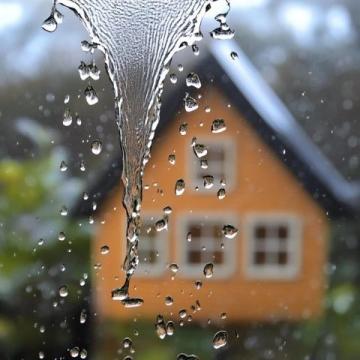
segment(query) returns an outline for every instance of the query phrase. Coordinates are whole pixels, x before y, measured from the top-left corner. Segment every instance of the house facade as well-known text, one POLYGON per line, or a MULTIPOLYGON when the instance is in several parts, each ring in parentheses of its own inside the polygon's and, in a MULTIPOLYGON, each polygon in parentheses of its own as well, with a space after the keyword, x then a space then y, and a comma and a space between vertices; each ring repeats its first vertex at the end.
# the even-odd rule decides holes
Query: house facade
POLYGON ((139 247, 140 265, 131 285, 131 295, 144 298, 144 306, 128 310, 110 296, 112 290, 122 285, 123 275, 121 268, 125 253, 125 212, 120 205, 122 190, 120 177, 110 196, 104 200, 97 218, 97 231, 93 249, 94 263, 100 264, 95 275, 98 312, 107 317, 132 318, 153 318, 156 313, 177 313, 184 308, 192 315, 191 306, 198 300, 202 309, 191 316, 196 320, 220 319, 220 314, 225 312, 228 321, 243 321, 285 319, 299 319, 316 316, 321 312, 324 291, 326 284, 324 273, 327 251, 328 222, 324 210, 312 197, 286 166, 261 139, 254 128, 250 126, 243 113, 229 104, 228 100, 217 87, 208 87, 204 92, 207 103, 211 105, 211 110, 204 111, 205 103, 194 113, 183 112, 167 125, 153 145, 152 157, 145 171, 142 216, 142 232, 139 247), (194 152, 194 136, 197 144, 204 144, 207 149, 207 169, 194 152), (223 118, 227 129, 219 133, 211 132, 213 120, 223 118), (226 238, 223 233, 223 226, 229 224, 239 230, 234 238, 226 238), (175 184, 180 179, 185 181, 185 191, 181 196, 175 194, 175 184), (166 217, 167 227, 159 232, 155 228, 155 222, 166 217), (210 279, 204 275, 204 265, 213 263, 213 274, 210 279), (213 185, 204 184, 204 179, 209 175, 213 176, 213 185), (175 299, 171 306, 166 305, 165 297, 175 299), (102 255, 101 248, 105 245, 109 247, 109 252, 102 255), (171 271, 171 264, 177 264, 178 272, 171 271))

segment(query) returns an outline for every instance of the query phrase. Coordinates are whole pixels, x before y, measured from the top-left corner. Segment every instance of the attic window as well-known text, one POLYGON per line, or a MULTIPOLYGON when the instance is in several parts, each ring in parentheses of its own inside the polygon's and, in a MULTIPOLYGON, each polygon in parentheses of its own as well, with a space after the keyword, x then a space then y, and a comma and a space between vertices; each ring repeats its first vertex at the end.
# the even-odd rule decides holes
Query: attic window
POLYGON ((219 277, 223 277, 228 275, 234 270, 235 258, 234 249, 235 241, 226 241, 222 232, 222 228, 225 222, 228 221, 228 217, 216 216, 206 216, 206 218, 195 215, 182 219, 178 227, 179 233, 178 237, 180 252, 181 273, 188 277, 197 277, 201 276, 205 264, 210 263, 214 263, 214 274, 219 277))
POLYGON ((199 193, 212 193, 219 190, 220 187, 225 187, 220 183, 224 181, 226 190, 229 191, 234 184, 235 180, 235 145, 231 139, 223 136, 219 136, 218 140, 212 138, 198 139, 198 142, 205 145, 207 149, 207 155, 200 160, 195 157, 192 147, 190 148, 189 155, 189 162, 188 160, 189 168, 190 178, 194 189, 197 187, 199 193), (214 186, 210 189, 206 189, 204 185, 204 177, 210 175, 214 177, 214 186), (205 168, 201 165, 201 161, 205 161, 207 162, 207 167, 205 168))
POLYGON ((167 231, 165 230, 158 232, 155 229, 156 216, 147 216, 145 215, 142 220, 141 235, 141 240, 139 243, 138 253, 139 257, 139 274, 144 275, 155 276, 159 275, 164 271, 167 260, 167 231))
POLYGON ((300 227, 299 222, 295 217, 287 215, 273 214, 274 215, 252 216, 248 222, 247 237, 247 261, 248 265, 247 270, 249 276, 257 278, 290 278, 295 277, 299 270, 300 256, 300 227))

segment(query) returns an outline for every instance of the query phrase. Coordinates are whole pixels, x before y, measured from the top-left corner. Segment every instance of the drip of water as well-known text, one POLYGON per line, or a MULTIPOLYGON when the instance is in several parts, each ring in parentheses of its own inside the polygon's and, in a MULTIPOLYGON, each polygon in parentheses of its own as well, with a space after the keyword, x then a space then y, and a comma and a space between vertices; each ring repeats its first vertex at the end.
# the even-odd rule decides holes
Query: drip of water
MULTIPOLYGON (((50 17, 43 23, 43 28, 48 31, 54 31, 62 19, 55 6, 59 3, 73 10, 81 19, 89 33, 92 42, 82 42, 82 49, 92 52, 97 48, 104 53, 107 71, 114 88, 116 117, 121 142, 123 158, 123 170, 122 179, 125 189, 123 203, 127 213, 127 252, 123 267, 127 278, 122 288, 113 290, 113 298, 121 300, 124 305, 129 307, 142 305, 142 299, 129 299, 129 281, 139 263, 138 254, 138 247, 140 228, 140 213, 142 198, 142 178, 145 165, 148 160, 152 141, 159 119, 163 81, 168 72, 171 59, 175 52, 179 50, 182 44, 192 45, 200 36, 199 28, 201 19, 213 0, 54 0, 54 5, 50 17)), ((98 76, 98 69, 81 63, 79 70, 80 76, 85 79, 89 76, 96 80, 98 76)), ((95 91, 89 84, 84 93, 85 97, 89 105, 94 105, 99 101, 95 91)), ((196 101, 187 93, 184 102, 186 111, 194 111, 199 107, 196 101)), ((225 20, 219 18, 220 28, 218 38, 225 37, 223 33, 229 33, 225 20)), ((185 187, 183 180, 178 180, 176 187, 176 195, 182 195, 185 187)), ((195 75, 188 79, 189 86, 201 87, 201 83, 195 75)), ((82 163, 83 171, 86 166, 82 163)))

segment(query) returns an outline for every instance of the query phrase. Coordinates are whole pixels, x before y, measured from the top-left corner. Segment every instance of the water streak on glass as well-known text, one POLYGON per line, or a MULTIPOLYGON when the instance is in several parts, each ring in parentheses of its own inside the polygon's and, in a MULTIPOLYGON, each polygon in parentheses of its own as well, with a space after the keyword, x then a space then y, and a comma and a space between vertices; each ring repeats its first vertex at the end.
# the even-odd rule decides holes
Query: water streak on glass
MULTIPOLYGON (((196 38, 194 34, 198 32, 201 18, 212 0, 58 0, 58 2, 74 10, 81 19, 88 31, 93 44, 104 53, 108 73, 114 87, 116 116, 123 152, 123 180, 125 191, 123 202, 128 215, 127 238, 127 254, 123 267, 126 273, 126 281, 122 289, 115 289, 116 298, 121 299, 125 305, 129 305, 128 292, 129 281, 138 264, 137 246, 139 239, 139 227, 142 192, 142 177, 145 165, 148 159, 154 132, 159 121, 160 99, 163 81, 167 73, 172 56, 185 41, 191 45, 196 38)), ((135 305, 140 305, 140 299, 135 305)))

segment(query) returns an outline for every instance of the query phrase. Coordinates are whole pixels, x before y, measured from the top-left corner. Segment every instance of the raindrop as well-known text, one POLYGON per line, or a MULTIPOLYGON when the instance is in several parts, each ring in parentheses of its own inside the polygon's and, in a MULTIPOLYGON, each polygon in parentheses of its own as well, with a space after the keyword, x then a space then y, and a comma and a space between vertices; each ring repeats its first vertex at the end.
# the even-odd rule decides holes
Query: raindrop
POLYGON ((165 338, 167 333, 166 329, 166 325, 164 319, 162 315, 158 315, 157 318, 155 326, 156 332, 158 336, 160 339, 164 339, 165 338))
POLYGON ((57 24, 61 24, 63 21, 64 16, 61 12, 56 9, 55 8, 53 15, 55 20, 57 24))
POLYGON ((60 166, 60 170, 61 172, 65 172, 68 168, 68 167, 65 161, 61 161, 60 166))
POLYGON ((83 195, 83 200, 85 200, 85 201, 89 199, 89 196, 87 192, 84 192, 83 195))
POLYGON ((175 194, 178 196, 182 195, 185 191, 185 181, 182 179, 178 179, 180 180, 177 180, 175 187, 175 194))
POLYGON ((198 46, 195 44, 193 45, 192 46, 192 50, 194 54, 194 55, 198 56, 200 54, 200 50, 198 46))
POLYGON ((177 264, 175 263, 173 263, 169 265, 169 270, 170 268, 171 272, 176 273, 178 272, 179 268, 177 264))
POLYGON ((221 313, 220 317, 222 320, 226 320, 227 318, 227 314, 225 313, 221 313))
POLYGON ((83 324, 85 323, 87 319, 87 315, 86 310, 83 309, 80 314, 80 323, 83 324))
POLYGON ((219 349, 223 347, 227 344, 228 340, 228 335, 226 331, 218 331, 215 335, 213 339, 213 348, 215 349, 219 349))
POLYGON ((171 165, 175 165, 176 161, 176 157, 175 154, 171 154, 168 156, 168 160, 171 165))
POLYGON ((94 88, 92 86, 88 86, 85 90, 84 93, 87 103, 91 106, 96 104, 97 102, 98 104, 98 98, 94 88))
POLYGON ((108 245, 105 245, 101 247, 100 251, 102 255, 105 255, 109 253, 110 251, 110 249, 108 245))
POLYGON ((183 309, 179 311, 179 317, 182 319, 186 318, 187 314, 187 311, 184 309, 183 309))
POLYGON ((173 73, 171 74, 170 75, 170 80, 172 84, 176 84, 178 80, 177 75, 173 73))
POLYGON ((98 140, 94 140, 91 145, 91 150, 94 155, 99 155, 101 153, 102 149, 102 142, 98 140))
POLYGON ((125 337, 127 338, 124 338, 122 344, 124 349, 129 349, 132 345, 132 341, 129 337, 125 337))
POLYGON ((42 27, 45 31, 50 32, 54 32, 57 28, 57 23, 53 14, 52 14, 43 22, 42 27))
POLYGON ((72 358, 75 358, 79 356, 80 350, 78 347, 75 347, 70 350, 70 354, 72 358))
POLYGON ((87 357, 87 351, 84 349, 82 349, 80 353, 80 358, 82 359, 86 359, 87 357))
POLYGON ((193 241, 192 240, 192 236, 191 232, 188 232, 186 236, 186 240, 189 242, 193 241))
POLYGON ((59 293, 60 297, 63 297, 64 298, 68 296, 68 289, 66 285, 64 285, 59 288, 59 293))
POLYGON ((197 158, 201 158, 207 155, 208 151, 205 145, 197 143, 196 144, 196 139, 193 139, 192 144, 193 142, 193 150, 197 158))
POLYGON ((172 208, 169 206, 165 206, 163 210, 166 215, 168 215, 172 213, 172 208))
POLYGON ((86 169, 85 162, 82 160, 80 162, 80 169, 83 173, 86 169))
POLYGON ((70 96, 71 95, 67 94, 64 99, 64 104, 68 104, 70 100, 70 96))
POLYGON ((213 276, 213 272, 214 266, 212 263, 207 263, 204 267, 203 272, 206 278, 211 278, 213 276))
POLYGON ((92 54, 97 47, 97 44, 89 43, 89 42, 85 40, 81 42, 81 47, 82 51, 87 52, 92 52, 92 54))
POLYGON ((166 325, 166 333, 168 336, 172 336, 174 334, 175 328, 173 321, 168 321, 166 325))
POLYGON ((177 360, 199 360, 199 359, 196 355, 190 354, 192 355, 188 355, 184 353, 181 353, 177 355, 177 360))
POLYGON ((186 123, 182 123, 179 128, 179 133, 184 136, 185 134, 186 136, 187 132, 188 124, 186 123))
POLYGON ((230 56, 232 60, 236 60, 238 58, 238 54, 234 51, 232 51, 230 55, 230 56))
POLYGON ((158 220, 155 224, 155 230, 158 232, 160 232, 167 229, 167 221, 164 219, 160 219, 162 220, 158 220))
POLYGON ((143 299, 139 298, 126 298, 128 299, 122 300, 122 304, 123 304, 125 308, 133 308, 142 306, 144 302, 143 299))
POLYGON ((220 119, 215 119, 212 124, 211 129, 212 133, 220 133, 225 131, 226 129, 226 127, 224 119, 222 119, 218 118, 220 119))
POLYGON ((45 357, 45 353, 42 351, 40 351, 39 354, 39 359, 44 359, 45 357))
POLYGON ((86 80, 90 75, 89 67, 84 63, 86 62, 81 61, 80 66, 79 64, 78 70, 80 77, 81 80, 86 80))
POLYGON ((117 288, 112 291, 112 299, 114 300, 118 300, 122 301, 128 298, 129 282, 129 281, 127 278, 124 284, 121 288, 117 288))
POLYGON ((64 205, 60 210, 60 215, 63 216, 67 216, 68 214, 68 210, 64 205))
POLYGON ((198 89, 201 88, 201 82, 199 77, 196 73, 192 72, 191 73, 190 72, 186 78, 186 85, 189 87, 194 87, 198 89))
POLYGON ((99 80, 100 76, 100 71, 96 65, 94 64, 96 63, 93 63, 88 66, 89 70, 89 74, 92 79, 96 81, 97 80, 99 80))
POLYGON ((178 66, 177 67, 179 72, 181 72, 185 69, 184 68, 182 64, 178 64, 178 66))
POLYGON ((213 187, 214 183, 214 177, 211 175, 206 175, 204 176, 203 177, 203 182, 205 189, 211 189, 213 187))
POLYGON ((221 200, 225 198, 226 194, 226 192, 224 188, 220 188, 217 193, 218 200, 219 199, 221 200))
POLYGON ((66 127, 71 125, 73 120, 72 116, 69 109, 65 109, 63 117, 63 125, 66 126, 66 127))
POLYGON ((173 305, 174 301, 172 297, 171 296, 167 296, 166 298, 165 296, 165 304, 166 306, 170 306, 173 305))
POLYGON ((66 238, 65 233, 64 232, 60 232, 58 236, 58 240, 60 241, 64 241, 66 238))
POLYGON ((188 112, 191 112, 197 110, 199 105, 198 104, 196 100, 187 93, 184 99, 185 110, 188 112))
POLYGON ((203 169, 207 169, 208 167, 208 163, 207 159, 201 159, 200 162, 200 167, 203 169))
POLYGON ((228 224, 229 225, 224 225, 222 231, 225 237, 229 239, 233 239, 237 234, 238 233, 238 229, 233 226, 228 224))

